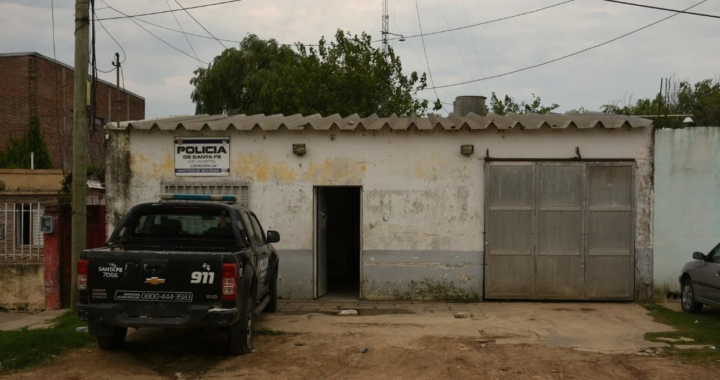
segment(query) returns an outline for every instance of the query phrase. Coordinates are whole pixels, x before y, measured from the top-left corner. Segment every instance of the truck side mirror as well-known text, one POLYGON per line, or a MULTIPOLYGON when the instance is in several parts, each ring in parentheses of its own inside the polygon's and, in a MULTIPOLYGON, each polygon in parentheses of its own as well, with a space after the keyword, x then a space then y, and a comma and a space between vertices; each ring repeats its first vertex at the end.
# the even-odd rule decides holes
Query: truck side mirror
POLYGON ((268 230, 266 236, 267 234, 267 243, 276 243, 280 241, 280 234, 277 232, 272 230, 268 230))
POLYGON ((706 261, 706 257, 703 253, 699 252, 694 252, 693 255, 693 259, 698 260, 706 261))

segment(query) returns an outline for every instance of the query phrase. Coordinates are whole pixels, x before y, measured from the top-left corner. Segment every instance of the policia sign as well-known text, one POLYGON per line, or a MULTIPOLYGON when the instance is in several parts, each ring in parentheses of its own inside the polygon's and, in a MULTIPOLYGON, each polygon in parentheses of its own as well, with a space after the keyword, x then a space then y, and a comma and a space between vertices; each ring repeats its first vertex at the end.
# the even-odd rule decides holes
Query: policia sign
POLYGON ((229 176, 230 172, 229 156, 230 144, 230 137, 175 137, 175 176, 229 176))

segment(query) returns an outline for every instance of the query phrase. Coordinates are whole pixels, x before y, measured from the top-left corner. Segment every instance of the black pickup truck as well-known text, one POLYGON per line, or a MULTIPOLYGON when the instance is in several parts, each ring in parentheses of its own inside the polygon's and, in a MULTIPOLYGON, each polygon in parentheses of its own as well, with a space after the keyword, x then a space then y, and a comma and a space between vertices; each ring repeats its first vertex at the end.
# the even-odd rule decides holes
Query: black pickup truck
POLYGON ((169 328, 227 327, 228 349, 231 354, 244 354, 253 351, 254 316, 263 311, 276 311, 279 258, 272 245, 281 239, 275 230, 265 233, 255 213, 234 203, 234 196, 160 195, 165 201, 141 204, 132 208, 115 227, 104 248, 84 250, 78 263, 79 318, 89 322, 89 333, 95 336, 100 349, 119 348, 124 342, 128 328, 158 327, 169 328))

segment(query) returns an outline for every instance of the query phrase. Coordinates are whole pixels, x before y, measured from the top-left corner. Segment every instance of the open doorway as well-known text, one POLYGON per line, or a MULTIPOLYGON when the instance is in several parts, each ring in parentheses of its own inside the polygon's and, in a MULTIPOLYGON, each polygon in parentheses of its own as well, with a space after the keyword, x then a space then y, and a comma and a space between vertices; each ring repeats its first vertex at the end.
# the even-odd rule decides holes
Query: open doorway
POLYGON ((361 187, 316 187, 316 209, 317 287, 317 297, 325 296, 335 298, 359 298, 360 284, 361 219, 361 187))

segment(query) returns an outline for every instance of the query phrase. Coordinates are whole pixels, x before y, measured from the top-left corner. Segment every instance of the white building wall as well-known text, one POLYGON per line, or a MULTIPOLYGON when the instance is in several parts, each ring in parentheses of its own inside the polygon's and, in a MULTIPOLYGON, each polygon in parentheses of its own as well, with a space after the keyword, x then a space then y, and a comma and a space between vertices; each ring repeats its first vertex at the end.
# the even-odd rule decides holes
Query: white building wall
POLYGON ((443 286, 460 295, 482 295, 484 160, 487 152, 492 159, 570 159, 576 157, 576 147, 584 159, 632 159, 637 161, 638 222, 636 244, 641 282, 649 284, 652 252, 651 225, 652 192, 651 177, 651 130, 647 128, 632 129, 570 129, 454 131, 291 131, 269 132, 258 130, 248 132, 228 131, 147 130, 114 131, 108 157, 108 211, 113 223, 134 204, 156 200, 161 180, 212 181, 242 180, 251 182, 251 206, 268 228, 279 230, 283 240, 276 246, 281 256, 281 294, 290 298, 311 298, 313 294, 313 186, 362 186, 363 295, 368 298, 406 297, 410 284, 431 287, 443 286), (173 140, 175 136, 229 136, 231 140, 231 177, 174 177, 173 140), (306 143, 307 154, 302 157, 293 156, 291 144, 306 143), (468 157, 460 154, 461 144, 474 144, 476 153, 468 157))
POLYGON ((655 219, 655 240, 654 283, 659 296, 663 296, 670 291, 679 291, 679 276, 683 265, 692 260, 692 254, 696 251, 707 253, 720 242, 720 127, 694 127, 682 129, 663 129, 656 132, 655 150, 656 160, 655 190, 656 196, 655 219))

